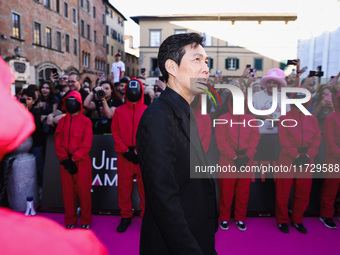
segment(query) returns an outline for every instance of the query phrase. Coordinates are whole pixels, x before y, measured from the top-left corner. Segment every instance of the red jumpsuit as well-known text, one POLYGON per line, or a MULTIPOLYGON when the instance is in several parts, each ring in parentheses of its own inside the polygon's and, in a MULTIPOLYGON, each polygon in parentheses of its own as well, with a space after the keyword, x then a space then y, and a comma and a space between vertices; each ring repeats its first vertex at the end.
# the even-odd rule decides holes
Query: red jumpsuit
MULTIPOLYGON (((325 151, 326 151, 323 163, 332 165, 334 171, 330 173, 330 169, 324 175, 325 178, 322 186, 321 195, 321 200, 320 211, 321 217, 332 218, 334 214, 334 205, 337 194, 340 188, 340 177, 339 168, 335 171, 335 166, 340 164, 340 107, 339 103, 340 97, 340 93, 339 91, 334 102, 335 112, 331 113, 324 121, 323 131, 323 135, 325 146, 325 151)), ((340 213, 340 207, 339 210, 340 213)))
POLYGON ((59 122, 54 136, 55 142, 55 150, 59 160, 62 161, 66 159, 71 155, 73 160, 78 168, 78 173, 72 175, 65 169, 63 165, 60 165, 60 172, 61 178, 63 199, 65 210, 65 221, 66 225, 75 225, 77 222, 77 194, 80 200, 81 214, 80 218, 81 224, 90 225, 92 220, 91 207, 91 196, 92 174, 92 169, 91 160, 89 154, 92 144, 93 135, 92 128, 92 124, 90 120, 81 113, 83 112, 82 99, 80 93, 76 91, 71 91, 63 100, 64 104, 67 97, 74 97, 77 101, 81 103, 81 108, 80 113, 72 117, 68 112, 65 117, 61 118, 59 122))
MULTIPOLYGON (((253 164, 253 159, 260 137, 258 127, 252 127, 248 126, 248 121, 255 118, 249 114, 239 115, 233 115, 231 111, 225 114, 220 116, 219 119, 224 119, 228 120, 228 124, 216 124, 215 133, 217 144, 220 154, 219 166, 235 166, 234 159, 240 153, 248 156, 250 160, 247 165, 250 166, 253 164), (233 124, 231 127, 231 122, 246 123, 244 124, 233 124)), ((251 174, 240 173, 223 175, 219 173, 219 180, 218 178, 220 192, 219 201, 219 214, 220 220, 229 222, 231 215, 231 209, 234 196, 235 196, 234 211, 234 217, 235 221, 244 221, 246 216, 250 190, 251 174)), ((232 112, 231 102, 229 106, 232 112)))
MULTIPOLYGON (((311 160, 309 164, 313 164, 314 158, 318 152, 318 149, 321 139, 320 131, 316 117, 312 115, 306 115, 293 106, 290 111, 284 116, 280 116, 280 123, 285 119, 292 119, 296 120, 297 124, 295 127, 285 127, 279 124, 278 132, 281 149, 278 164, 284 166, 290 167, 297 156, 301 154, 307 154, 311 160), (305 153, 299 153, 298 150, 302 151, 305 150, 305 153)), ((293 183, 294 183, 294 193, 291 219, 293 223, 302 223, 303 219, 303 215, 308 206, 312 181, 312 173, 309 172, 305 173, 305 169, 304 167, 300 173, 300 168, 297 168, 295 172, 293 167, 289 173, 283 173, 281 172, 276 175, 276 217, 278 224, 289 223, 288 206, 290 194, 293 183)), ((289 125, 293 125, 293 123, 289 121, 289 125)))
POLYGON ((133 189, 133 180, 135 175, 137 182, 138 191, 140 198, 141 217, 143 216, 145 207, 145 200, 144 189, 140 166, 139 164, 135 164, 127 160, 123 155, 123 153, 127 152, 130 146, 136 147, 136 134, 139 122, 142 115, 147 106, 144 103, 144 90, 142 85, 142 96, 140 100, 133 104, 126 99, 126 103, 116 108, 113 116, 111 128, 114 141, 114 146, 117 153, 118 191, 118 204, 121 210, 121 216, 124 218, 129 218, 133 216, 131 196, 133 189))

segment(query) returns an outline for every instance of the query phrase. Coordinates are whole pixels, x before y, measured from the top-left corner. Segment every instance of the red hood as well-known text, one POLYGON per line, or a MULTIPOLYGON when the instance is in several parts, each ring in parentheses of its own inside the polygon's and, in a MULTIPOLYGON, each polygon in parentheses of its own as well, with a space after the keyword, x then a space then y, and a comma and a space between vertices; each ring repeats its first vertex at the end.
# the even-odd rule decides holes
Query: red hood
MULTIPOLYGON (((136 78, 132 78, 130 81, 134 80, 139 82, 141 86, 142 91, 142 95, 140 100, 133 104, 144 104, 144 87, 141 81, 136 78)), ((127 83, 124 90, 125 92, 125 96, 126 104, 130 107, 132 107, 133 103, 132 103, 127 99, 126 94, 127 87, 129 83, 127 83)))
MULTIPOLYGON (((233 113, 233 97, 232 93, 230 93, 228 99, 228 103, 229 111, 231 115, 235 115, 233 113)), ((245 93, 243 93, 244 95, 244 111, 243 115, 247 113, 248 110, 247 97, 245 93)))
POLYGON ((10 85, 15 81, 15 76, 5 61, 0 57, 0 102, 1 106, 0 113, 1 120, 0 129, 0 160, 9 152, 13 150, 17 147, 31 135, 35 128, 34 119, 32 115, 24 108, 20 102, 13 97, 10 91, 10 85))
MULTIPOLYGON (((305 108, 308 109, 312 104, 312 97, 306 104, 305 108)), ((293 93, 292 93, 290 97, 291 100, 293 97, 296 93, 297 92, 293 93)), ((297 108, 295 107, 291 107, 291 110, 297 110, 297 108)), ((302 86, 297 86, 297 88, 300 88, 307 89, 302 86)))
POLYGON ((72 90, 66 93, 62 99, 63 103, 62 106, 62 110, 66 111, 65 104, 66 99, 70 97, 74 97, 81 105, 80 113, 83 113, 83 106, 81 94, 78 91, 72 90))

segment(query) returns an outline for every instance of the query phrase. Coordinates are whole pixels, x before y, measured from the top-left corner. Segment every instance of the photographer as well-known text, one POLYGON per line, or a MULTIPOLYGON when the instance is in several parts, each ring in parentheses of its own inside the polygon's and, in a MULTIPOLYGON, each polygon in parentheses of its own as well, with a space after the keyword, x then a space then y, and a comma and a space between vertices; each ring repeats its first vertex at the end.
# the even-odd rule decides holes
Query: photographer
POLYGON ((95 122, 95 133, 110 133, 111 121, 113 115, 116 108, 122 104, 120 100, 115 96, 116 92, 112 82, 107 80, 108 81, 101 81, 99 86, 95 87, 87 97, 85 98, 84 105, 88 110, 94 111, 93 116, 95 118, 101 118, 95 122))

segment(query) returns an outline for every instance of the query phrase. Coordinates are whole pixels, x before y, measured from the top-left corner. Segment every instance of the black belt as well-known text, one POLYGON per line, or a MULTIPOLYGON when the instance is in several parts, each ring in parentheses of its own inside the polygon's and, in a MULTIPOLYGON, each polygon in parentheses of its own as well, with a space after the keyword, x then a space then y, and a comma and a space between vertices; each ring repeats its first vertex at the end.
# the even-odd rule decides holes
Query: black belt
POLYGON ((245 150, 234 150, 237 156, 244 156, 246 154, 247 150, 248 149, 243 149, 245 150))
POLYGON ((310 147, 299 147, 298 149, 298 153, 304 154, 307 153, 307 152, 310 147))

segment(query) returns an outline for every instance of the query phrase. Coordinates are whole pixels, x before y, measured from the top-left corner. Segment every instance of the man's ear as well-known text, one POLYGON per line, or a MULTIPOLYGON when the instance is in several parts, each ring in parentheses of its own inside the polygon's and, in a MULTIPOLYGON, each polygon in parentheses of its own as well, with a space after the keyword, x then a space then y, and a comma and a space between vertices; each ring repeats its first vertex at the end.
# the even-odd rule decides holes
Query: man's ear
POLYGON ((165 68, 167 71, 169 75, 176 76, 176 74, 178 67, 177 63, 173 60, 171 59, 167 59, 169 60, 166 60, 165 64, 165 68))

